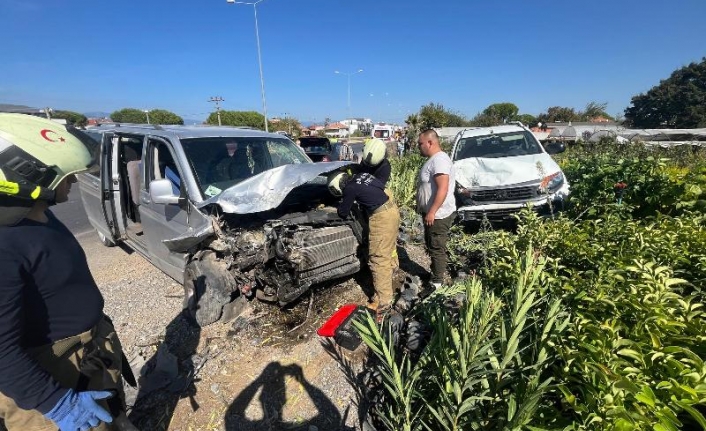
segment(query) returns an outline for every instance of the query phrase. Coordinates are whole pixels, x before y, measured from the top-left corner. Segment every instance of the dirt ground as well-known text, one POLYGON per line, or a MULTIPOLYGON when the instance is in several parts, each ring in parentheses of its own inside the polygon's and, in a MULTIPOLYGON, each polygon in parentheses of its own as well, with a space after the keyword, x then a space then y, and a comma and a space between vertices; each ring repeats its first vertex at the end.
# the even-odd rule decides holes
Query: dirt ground
MULTIPOLYGON (((106 312, 113 320, 121 338, 124 350, 141 385, 140 389, 127 391, 128 404, 134 404, 130 417, 141 430, 185 431, 190 430, 361 430, 358 408, 358 395, 349 381, 361 368, 363 354, 332 348, 315 331, 339 307, 348 303, 365 303, 361 285, 370 285, 369 275, 362 274, 322 286, 305 295, 294 305, 285 309, 254 301, 244 314, 236 320, 200 328, 193 326, 181 315, 182 289, 180 284, 163 274, 138 255, 117 247, 105 248, 92 233, 78 236, 86 252, 92 272, 106 300, 106 312), (342 358, 350 364, 347 368, 341 365, 342 358)), ((401 268, 411 275, 421 275, 428 267, 428 260, 419 244, 399 248, 401 268)))

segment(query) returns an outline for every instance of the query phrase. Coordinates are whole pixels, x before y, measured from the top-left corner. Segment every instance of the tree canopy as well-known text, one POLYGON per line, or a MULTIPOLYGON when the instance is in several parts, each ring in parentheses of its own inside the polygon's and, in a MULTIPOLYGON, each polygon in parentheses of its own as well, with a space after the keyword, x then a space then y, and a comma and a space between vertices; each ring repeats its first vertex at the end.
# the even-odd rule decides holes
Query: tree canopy
POLYGON ((625 110, 625 116, 626 124, 632 127, 645 128, 658 128, 662 127, 677 128, 689 128, 706 127, 706 57, 699 63, 692 63, 673 72, 669 78, 665 79, 645 93, 638 94, 632 98, 630 107, 625 110))
POLYGON ((183 125, 184 123, 183 118, 169 111, 160 109, 149 110, 150 122, 153 124, 172 124, 183 125))
POLYGON ((86 116, 82 114, 76 112, 63 110, 53 110, 51 116, 56 119, 66 119, 67 123, 76 127, 85 127, 88 121, 86 116))
POLYGON ((465 117, 457 113, 447 109, 441 104, 430 103, 421 107, 417 119, 420 130, 443 127, 460 127, 468 125, 468 122, 465 117))
POLYGON ((587 104, 583 111, 580 112, 579 115, 582 121, 591 121, 598 118, 604 118, 608 120, 614 120, 614 118, 606 112, 607 103, 599 103, 592 101, 587 104))
POLYGON ((157 109, 149 110, 147 113, 142 110, 134 108, 126 108, 113 112, 110 117, 114 121, 120 123, 124 123, 147 124, 147 114, 149 114, 149 122, 152 124, 176 124, 183 125, 183 119, 179 116, 167 110, 157 109))
POLYGON ((545 123, 552 122, 562 122, 577 121, 580 119, 580 115, 576 111, 574 108, 567 107, 553 106, 554 107, 549 107, 545 113, 542 113, 537 117, 538 121, 545 123))
MULTIPOLYGON (((262 130, 264 130, 264 117, 261 113, 254 111, 232 111, 222 110, 220 113, 222 125, 233 126, 239 126, 250 127, 262 130)), ((207 119, 205 123, 212 125, 218 125, 218 119, 217 112, 212 112, 207 119)))
POLYGON ((293 137, 298 137, 300 133, 302 127, 300 122, 295 118, 289 117, 285 117, 273 121, 269 121, 269 130, 274 132, 277 131, 283 131, 288 133, 293 137))

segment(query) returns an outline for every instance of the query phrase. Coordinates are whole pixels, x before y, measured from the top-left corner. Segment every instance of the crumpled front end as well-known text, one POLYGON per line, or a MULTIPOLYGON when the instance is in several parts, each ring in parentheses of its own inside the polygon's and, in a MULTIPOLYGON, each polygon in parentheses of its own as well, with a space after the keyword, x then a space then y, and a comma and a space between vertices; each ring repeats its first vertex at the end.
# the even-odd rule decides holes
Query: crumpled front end
POLYGON ((259 227, 244 228, 224 226, 217 240, 212 242, 208 247, 216 250, 224 259, 242 294, 249 297, 256 295, 259 299, 286 304, 295 300, 314 284, 350 275, 360 270, 360 260, 358 255, 359 238, 355 231, 361 228, 356 221, 341 220, 332 208, 328 207, 293 216, 289 216, 266 222, 259 227))
POLYGON ((505 187, 487 187, 466 189, 458 186, 456 193, 459 206, 457 211, 460 221, 478 222, 486 220, 493 222, 506 222, 514 220, 517 213, 522 209, 528 206, 541 216, 551 216, 563 210, 570 191, 568 182, 564 181, 562 173, 561 181, 553 188, 548 188, 539 181, 520 185, 505 187))

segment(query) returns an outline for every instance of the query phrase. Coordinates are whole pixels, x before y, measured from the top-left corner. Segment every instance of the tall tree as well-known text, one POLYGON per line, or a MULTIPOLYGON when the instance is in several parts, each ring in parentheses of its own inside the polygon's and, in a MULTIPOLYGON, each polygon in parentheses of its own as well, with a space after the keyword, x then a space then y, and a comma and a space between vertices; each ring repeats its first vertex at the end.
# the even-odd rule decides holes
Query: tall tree
POLYGON ((164 125, 174 124, 183 125, 184 123, 182 118, 170 111, 159 109, 155 109, 146 111, 134 108, 126 108, 113 112, 110 116, 114 122, 123 123, 147 124, 149 115, 149 123, 154 124, 166 124, 164 125))
POLYGON ((147 116, 145 112, 141 110, 133 108, 126 108, 113 112, 109 117, 114 121, 120 123, 124 123, 147 124, 147 116))
POLYGON ((150 121, 153 124, 176 125, 183 125, 184 123, 183 119, 179 116, 172 112, 166 110, 160 109, 154 109, 149 111, 150 121))
MULTIPOLYGON (((221 110, 221 119, 222 125, 237 126, 241 126, 254 128, 264 130, 264 117, 261 113, 254 111, 231 111, 221 110)), ((205 123, 212 125, 218 125, 218 117, 216 112, 212 112, 207 119, 205 123)))
POLYGON ((82 114, 76 112, 63 110, 55 110, 51 113, 52 118, 61 119, 66 119, 67 123, 76 127, 85 127, 88 121, 86 116, 82 114))
POLYGON ((544 123, 549 122, 562 122, 577 121, 581 118, 577 113, 574 108, 566 107, 555 106, 548 108, 546 113, 541 114, 536 118, 540 121, 544 123))
POLYGON ((634 96, 631 101, 632 105, 625 110, 626 125, 633 127, 646 128, 658 128, 662 127, 681 128, 689 128, 706 127, 706 57, 699 63, 692 63, 673 72, 669 78, 663 80, 647 92, 634 96))
POLYGON ((300 135, 302 126, 300 122, 295 118, 290 117, 286 117, 274 122, 270 121, 269 124, 269 130, 274 132, 275 131, 282 131, 287 132, 290 136, 297 137, 300 135))
POLYGON ((507 102, 497 103, 489 105, 483 112, 482 114, 486 115, 486 116, 498 119, 499 123, 504 123, 510 121, 515 120, 519 112, 519 108, 515 104, 507 102))
POLYGON ((519 114, 516 118, 516 120, 522 122, 525 126, 530 127, 536 126, 538 122, 537 118, 533 115, 529 114, 519 114))
POLYGON ((447 109, 441 104, 429 103, 429 104, 422 106, 418 114, 418 118, 420 130, 431 128, 448 127, 460 127, 468 125, 468 121, 461 115, 447 109))
POLYGON ((609 120, 613 120, 615 119, 606 112, 607 103, 599 103, 592 101, 587 104, 585 108, 580 114, 581 120, 586 121, 591 121, 598 118, 604 118, 609 120))

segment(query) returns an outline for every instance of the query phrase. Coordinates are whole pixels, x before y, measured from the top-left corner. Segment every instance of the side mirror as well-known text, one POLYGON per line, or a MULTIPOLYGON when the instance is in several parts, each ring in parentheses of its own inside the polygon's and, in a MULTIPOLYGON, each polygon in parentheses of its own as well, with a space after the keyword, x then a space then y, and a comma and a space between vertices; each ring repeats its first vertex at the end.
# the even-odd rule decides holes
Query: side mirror
POLYGON ((565 151, 566 147, 564 143, 562 142, 551 142, 547 144, 546 144, 544 148, 547 153, 551 155, 552 154, 557 154, 565 151))
POLYGON ((169 179, 158 179, 150 182, 149 189, 150 198, 154 203, 163 204, 180 204, 180 197, 173 192, 172 183, 169 179))

